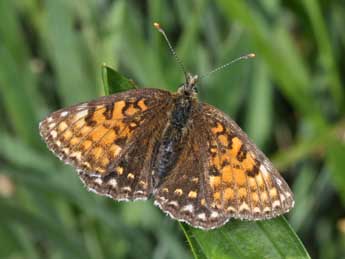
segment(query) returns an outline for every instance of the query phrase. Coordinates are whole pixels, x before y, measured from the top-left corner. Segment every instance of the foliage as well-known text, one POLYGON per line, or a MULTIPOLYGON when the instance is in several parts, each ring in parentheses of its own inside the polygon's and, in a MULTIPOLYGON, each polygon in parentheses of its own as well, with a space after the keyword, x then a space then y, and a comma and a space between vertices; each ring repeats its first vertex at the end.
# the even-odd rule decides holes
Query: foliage
MULTIPOLYGON (((335 0, 325 3, 321 1, 209 1, 205 0, 185 1, 123 1, 87 0, 83 1, 53 0, 36 1, 4 0, 0 2, 0 113, 2 120, 0 127, 0 258, 192 258, 193 254, 200 258, 266 258, 307 258, 306 252, 296 236, 295 231, 313 258, 340 258, 345 256, 345 158, 344 79, 340 73, 344 68, 345 35, 343 30, 345 5, 335 0), (254 141, 269 155, 291 185, 296 198, 296 206, 288 216, 292 229, 284 218, 254 223, 232 221, 217 232, 205 232, 182 225, 182 229, 149 202, 118 203, 85 191, 73 169, 64 165, 49 152, 40 139, 38 132, 38 122, 50 112, 59 108, 103 95, 102 78, 109 78, 109 65, 135 81, 137 85, 163 88, 174 91, 183 80, 182 74, 159 33, 152 26, 152 21, 160 21, 188 70, 202 75, 231 59, 250 52, 256 52, 256 60, 241 62, 203 80, 200 86, 200 99, 223 110, 236 119, 254 141), (192 253, 186 242, 192 244, 192 253)), ((111 82, 119 82, 120 74, 112 74, 111 82)), ((123 88, 134 84, 131 80, 125 80, 123 88)), ((114 91, 110 82, 108 89, 114 91)))

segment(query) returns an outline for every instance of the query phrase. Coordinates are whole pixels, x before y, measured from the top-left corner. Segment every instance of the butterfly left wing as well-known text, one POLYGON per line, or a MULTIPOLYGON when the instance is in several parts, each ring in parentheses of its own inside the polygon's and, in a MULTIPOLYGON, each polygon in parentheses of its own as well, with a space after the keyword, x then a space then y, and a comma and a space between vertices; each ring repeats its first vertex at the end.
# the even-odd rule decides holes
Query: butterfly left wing
POLYGON ((53 113, 40 123, 40 133, 50 149, 63 161, 74 166, 78 171, 81 178, 88 188, 100 194, 107 195, 117 200, 128 199, 146 198, 151 193, 151 184, 149 180, 149 170, 155 143, 160 137, 166 123, 166 110, 171 106, 171 94, 166 91, 155 89, 137 89, 110 96, 103 97, 93 101, 76 105, 53 113))

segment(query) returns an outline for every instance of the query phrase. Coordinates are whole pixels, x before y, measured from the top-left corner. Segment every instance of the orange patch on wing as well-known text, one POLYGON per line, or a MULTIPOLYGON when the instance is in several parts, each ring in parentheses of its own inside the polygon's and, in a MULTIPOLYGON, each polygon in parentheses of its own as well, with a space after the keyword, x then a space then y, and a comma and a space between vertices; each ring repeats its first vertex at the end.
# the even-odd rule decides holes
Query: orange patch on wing
POLYGON ((63 134, 64 139, 67 140, 71 138, 73 134, 71 130, 66 130, 63 134))
POLYGON ((138 102, 138 106, 140 107, 141 111, 146 111, 148 108, 144 102, 146 100, 142 99, 139 101, 138 102))
POLYGON ((219 135, 218 138, 220 142, 223 146, 228 146, 228 139, 226 135, 219 135))
POLYGON ((248 184, 251 190, 256 191, 257 187, 257 184, 255 178, 251 177, 248 177, 248 184))
POLYGON ((82 145, 84 150, 88 150, 91 146, 93 142, 89 140, 86 140, 82 142, 82 145))
POLYGON ((247 189, 245 188, 239 188, 238 193, 239 198, 245 198, 247 195, 247 189))
POLYGON ((122 110, 125 106, 126 105, 125 101, 119 101, 114 103, 113 116, 112 114, 113 118, 113 119, 117 119, 125 117, 124 116, 124 115, 122 111, 122 110))
POLYGON ((224 128, 222 124, 218 122, 217 121, 217 126, 212 128, 212 130, 211 128, 212 133, 216 134, 222 132, 223 132, 224 128))
POLYGON ((246 178, 245 171, 244 171, 241 169, 237 169, 233 168, 234 181, 238 184, 236 185, 245 185, 246 183, 246 178))
POLYGON ((230 156, 232 157, 236 157, 239 152, 240 149, 243 144, 241 140, 237 137, 234 137, 232 140, 232 148, 230 150, 230 156))
POLYGON ((122 132, 117 136, 120 137, 124 137, 126 136, 128 137, 132 134, 130 133, 131 131, 128 126, 123 126, 125 127, 120 128, 120 132, 122 132))
POLYGON ((260 173, 255 177, 256 179, 257 184, 260 189, 265 189, 265 183, 261 174, 260 173))
POLYGON ((258 194, 255 192, 251 192, 251 198, 254 202, 258 203, 260 201, 259 198, 258 194))
POLYGON ((109 129, 106 128, 102 126, 99 126, 99 127, 90 133, 90 137, 91 137, 93 141, 97 142, 99 140, 107 133, 109 129))
POLYGON ((231 183, 233 181, 232 177, 233 178, 231 165, 226 165, 228 166, 223 167, 221 171, 223 181, 227 183, 231 183))
POLYGON ((214 200, 220 200, 221 195, 220 192, 215 192, 213 195, 214 200))
POLYGON ((103 148, 99 147, 95 147, 97 148, 92 149, 91 153, 94 157, 95 159, 99 159, 103 153, 103 148))
POLYGON ((73 137, 70 141, 70 145, 74 146, 78 144, 80 140, 79 138, 75 137, 73 137))
POLYGON ((84 119, 81 119, 77 121, 73 126, 73 128, 78 129, 82 127, 83 125, 84 127, 85 121, 84 119))
POLYGON ((101 144, 104 145, 108 145, 114 142, 114 141, 116 137, 116 136, 115 132, 111 129, 109 130, 108 128, 108 132, 107 132, 102 139, 101 144))
POLYGON ((105 119, 105 117, 103 113, 106 111, 106 108, 102 106, 98 106, 97 105, 96 110, 92 115, 92 120, 97 122, 97 124, 103 122, 105 119))
POLYGON ((255 165, 255 161, 249 153, 247 153, 246 156, 245 160, 242 161, 243 168, 247 170, 251 170, 253 169, 255 165))
POLYGON ((225 189, 223 196, 225 200, 232 200, 234 197, 234 190, 232 188, 229 188, 225 189))
POLYGON ((58 129, 58 130, 62 132, 63 131, 67 129, 68 127, 67 123, 64 121, 63 121, 59 124, 58 129))
POLYGON ((80 130, 80 134, 84 136, 85 135, 89 133, 92 129, 91 127, 86 126, 84 127, 80 130))
POLYGON ((131 116, 140 111, 140 110, 136 108, 131 104, 128 108, 128 109, 125 110, 125 114, 128 116, 131 116))
POLYGON ((277 196, 277 189, 275 188, 271 188, 273 189, 270 189, 269 193, 272 198, 278 197, 277 196))
POLYGON ((260 195, 261 200, 264 202, 268 202, 268 197, 267 192, 261 192, 260 195))

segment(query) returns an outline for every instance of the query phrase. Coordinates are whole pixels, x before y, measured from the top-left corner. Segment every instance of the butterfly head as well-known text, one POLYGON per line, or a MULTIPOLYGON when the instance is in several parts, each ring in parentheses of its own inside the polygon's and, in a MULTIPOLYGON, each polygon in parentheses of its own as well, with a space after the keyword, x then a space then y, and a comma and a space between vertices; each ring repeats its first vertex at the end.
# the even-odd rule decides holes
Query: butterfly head
POLYGON ((186 76, 186 82, 179 87, 178 92, 185 95, 190 96, 196 96, 196 95, 198 91, 197 89, 198 75, 193 75, 189 73, 186 76))

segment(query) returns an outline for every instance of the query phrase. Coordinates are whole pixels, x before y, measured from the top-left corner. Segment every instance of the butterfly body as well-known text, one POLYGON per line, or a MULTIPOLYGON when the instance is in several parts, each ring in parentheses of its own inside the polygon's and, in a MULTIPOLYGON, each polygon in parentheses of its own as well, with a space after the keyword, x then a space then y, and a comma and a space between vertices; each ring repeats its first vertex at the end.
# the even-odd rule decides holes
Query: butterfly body
POLYGON ((154 177, 155 187, 159 187, 158 186, 171 170, 174 166, 187 140, 186 137, 191 124, 190 115, 199 107, 194 86, 191 84, 186 83, 180 87, 177 93, 172 96, 173 103, 171 111, 167 113, 168 122, 163 132, 161 141, 157 143, 158 149, 158 153, 152 158, 155 161, 152 173, 154 177))
POLYGON ((253 220, 268 219, 282 214, 290 210, 294 204, 292 192, 284 180, 266 157, 249 139, 236 123, 225 114, 212 106, 198 101, 196 83, 198 77, 188 75, 187 80, 175 93, 157 89, 143 89, 131 90, 77 105, 54 112, 40 123, 40 133, 50 149, 61 159, 76 168, 81 179, 88 189, 116 200, 135 200, 152 198, 157 206, 172 217, 203 229, 211 229, 223 225, 231 218, 253 220))

